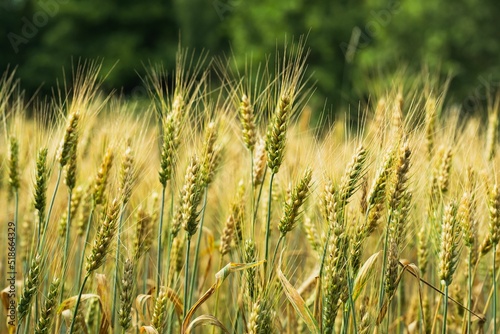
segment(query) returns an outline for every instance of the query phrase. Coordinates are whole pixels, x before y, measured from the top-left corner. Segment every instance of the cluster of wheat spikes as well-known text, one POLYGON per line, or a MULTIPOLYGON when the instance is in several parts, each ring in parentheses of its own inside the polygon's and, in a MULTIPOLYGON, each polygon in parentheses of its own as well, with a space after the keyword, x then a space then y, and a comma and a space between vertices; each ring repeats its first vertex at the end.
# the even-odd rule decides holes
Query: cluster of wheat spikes
POLYGON ((121 98, 100 94, 99 66, 84 63, 74 74, 72 89, 49 102, 27 104, 13 73, 7 73, 0 80, 1 135, 0 140, 0 202, 0 245, 7 245, 8 222, 16 225, 16 296, 9 295, 7 246, 0 251, 0 294, 5 311, 0 316, 1 333, 485 333, 497 333, 497 283, 500 262, 500 187, 497 176, 499 99, 489 105, 489 119, 484 125, 478 116, 460 120, 456 107, 442 107, 446 85, 421 79, 395 81, 360 112, 363 121, 341 120, 312 130, 307 102, 311 91, 305 74, 307 53, 302 43, 290 44, 269 64, 240 73, 226 60, 208 62, 206 55, 199 58, 179 51, 176 70, 170 76, 160 67, 152 68, 144 79, 149 88, 151 105, 144 109, 121 98), (17 320, 14 324, 6 314, 11 303, 15 303, 17 320))

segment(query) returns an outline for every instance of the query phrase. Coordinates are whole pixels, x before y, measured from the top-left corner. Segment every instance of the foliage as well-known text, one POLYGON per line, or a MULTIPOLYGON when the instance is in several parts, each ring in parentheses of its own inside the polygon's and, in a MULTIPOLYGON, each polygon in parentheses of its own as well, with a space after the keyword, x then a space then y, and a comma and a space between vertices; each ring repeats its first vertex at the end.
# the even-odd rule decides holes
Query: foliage
POLYGON ((354 0, 350 1, 300 0, 284 1, 258 0, 248 3, 241 0, 169 0, 125 1, 0 0, 0 69, 18 66, 18 75, 30 94, 41 88, 42 92, 50 94, 57 81, 70 80, 70 69, 81 59, 103 59, 103 75, 109 76, 103 88, 107 90, 118 89, 133 97, 144 97, 146 92, 141 80, 149 63, 162 62, 169 71, 175 67, 175 51, 179 42, 184 46, 200 51, 207 50, 216 56, 235 53, 240 71, 244 66, 246 57, 250 55, 254 62, 262 62, 276 51, 276 46, 296 36, 307 34, 310 49, 309 70, 317 84, 317 93, 311 103, 316 108, 321 108, 326 100, 337 108, 358 104, 359 99, 367 100, 374 85, 391 82, 390 74, 406 65, 408 73, 419 73, 423 66, 428 66, 431 72, 453 77, 448 98, 463 105, 468 112, 477 104, 485 104, 489 89, 494 90, 500 86, 500 68, 497 61, 500 55, 496 18, 500 16, 500 5, 495 0, 485 0, 479 4, 474 0, 419 2, 410 1, 354 0), (67 76, 61 75, 64 67, 67 76))

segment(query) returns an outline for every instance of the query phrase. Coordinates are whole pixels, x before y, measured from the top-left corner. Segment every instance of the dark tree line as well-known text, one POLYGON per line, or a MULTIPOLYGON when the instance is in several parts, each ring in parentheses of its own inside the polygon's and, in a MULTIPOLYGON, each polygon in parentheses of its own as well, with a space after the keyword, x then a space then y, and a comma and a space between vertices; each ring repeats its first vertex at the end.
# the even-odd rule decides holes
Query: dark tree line
POLYGON ((493 0, 476 1, 472 0, 405 1, 357 0, 328 1, 324 0, 145 0, 141 1, 123 0, 0 0, 0 70, 17 67, 17 74, 28 94, 40 89, 41 94, 48 93, 62 78, 64 67, 69 74, 71 67, 81 59, 100 59, 103 63, 103 73, 109 73, 103 89, 120 89, 129 95, 140 90, 144 67, 151 63, 163 63, 168 70, 173 68, 179 43, 199 52, 206 50, 213 56, 234 54, 242 67, 246 56, 250 54, 255 62, 262 61, 287 39, 307 34, 307 45, 311 50, 308 65, 317 87, 316 100, 321 101, 352 103, 367 96, 379 73, 391 73, 401 67, 407 68, 408 73, 418 73, 424 64, 442 77, 451 73, 454 77, 450 89, 450 98, 463 105, 485 101, 488 89, 496 90, 500 83, 500 31, 496 22, 500 14, 500 3, 493 0))

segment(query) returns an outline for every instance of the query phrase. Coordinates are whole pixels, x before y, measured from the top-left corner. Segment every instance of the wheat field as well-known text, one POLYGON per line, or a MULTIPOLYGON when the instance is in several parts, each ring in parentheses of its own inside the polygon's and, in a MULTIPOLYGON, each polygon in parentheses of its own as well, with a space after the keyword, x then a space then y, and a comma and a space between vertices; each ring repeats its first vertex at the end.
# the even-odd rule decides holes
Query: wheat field
POLYGON ((477 113, 463 118, 458 107, 444 105, 447 83, 420 78, 396 81, 386 88, 376 90, 367 105, 359 108, 356 119, 345 117, 313 126, 312 118, 322 111, 312 110, 308 102, 313 92, 312 79, 306 76, 307 52, 300 42, 277 52, 275 65, 249 66, 244 73, 232 70, 228 60, 209 61, 206 56, 196 58, 186 51, 179 51, 176 70, 167 74, 162 68, 152 66, 144 80, 149 92, 147 104, 134 103, 116 94, 104 95, 100 89, 102 74, 97 63, 84 63, 73 73, 73 81, 48 100, 27 102, 13 72, 4 74, 0 82, 1 131, 0 142, 0 232, 0 294, 3 305, 0 321, 1 333, 465 333, 496 333, 498 328, 496 282, 498 278, 500 227, 500 190, 497 179, 499 98, 490 100, 486 121, 477 113))

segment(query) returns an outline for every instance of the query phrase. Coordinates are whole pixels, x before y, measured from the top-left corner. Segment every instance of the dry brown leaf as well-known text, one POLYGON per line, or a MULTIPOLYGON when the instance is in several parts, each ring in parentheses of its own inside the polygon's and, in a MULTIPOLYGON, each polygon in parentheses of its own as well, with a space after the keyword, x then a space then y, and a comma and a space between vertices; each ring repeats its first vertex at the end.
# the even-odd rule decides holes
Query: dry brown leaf
POLYGON ((218 327, 225 333, 230 333, 226 328, 218 319, 211 315, 201 315, 192 321, 189 325, 186 330, 186 334, 189 334, 195 328, 199 326, 206 325, 210 325, 218 327))
MULTIPOLYGON (((58 314, 62 314, 63 311, 68 309, 72 310, 76 303, 78 296, 79 295, 75 295, 64 300, 60 305, 57 311, 58 314)), ((97 298, 100 302, 100 296, 96 294, 82 294, 80 299, 80 303, 93 298, 97 298)))
POLYGON ((223 282, 231 273, 248 269, 259 265, 265 262, 264 260, 256 262, 250 263, 235 263, 231 262, 221 269, 215 276, 216 279, 214 284, 207 290, 191 308, 187 313, 183 321, 182 326, 181 333, 186 333, 187 328, 195 311, 220 287, 223 282))
POLYGON ((111 328, 111 306, 109 292, 110 291, 108 282, 106 276, 102 274, 96 274, 97 288, 97 293, 100 297, 100 303, 101 309, 103 314, 100 327, 99 334, 106 334, 109 332, 109 328, 111 328))
POLYGON ((150 293, 148 294, 140 294, 136 297, 135 302, 135 306, 139 319, 142 323, 149 323, 150 321, 150 308, 148 304, 147 304, 149 301, 152 306, 152 294, 150 293), (146 310, 147 314, 144 314, 144 309, 146 310))
POLYGON ((174 308, 179 319, 179 322, 181 322, 181 318, 183 314, 183 305, 180 298, 179 297, 174 290, 170 288, 166 288, 165 291, 166 294, 168 299, 173 303, 174 307, 174 308))
POLYGON ((9 316, 8 318, 7 316, 9 308, 10 297, 9 296, 10 286, 8 286, 0 292, 0 298, 6 312, 6 324, 8 331, 9 334, 13 334, 16 330, 16 326, 13 326, 9 324, 10 320, 9 316))
POLYGON ((140 329, 140 333, 153 334, 159 334, 155 328, 151 326, 142 326, 140 329))

